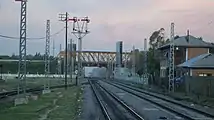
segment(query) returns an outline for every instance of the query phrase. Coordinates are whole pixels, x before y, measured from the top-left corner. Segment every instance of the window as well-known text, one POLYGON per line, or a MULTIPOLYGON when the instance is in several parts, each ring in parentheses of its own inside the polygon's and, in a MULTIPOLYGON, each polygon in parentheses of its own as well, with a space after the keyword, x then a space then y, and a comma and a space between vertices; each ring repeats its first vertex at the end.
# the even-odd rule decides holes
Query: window
POLYGON ((162 77, 166 77, 166 70, 165 69, 161 69, 160 72, 160 76, 162 77))
POLYGON ((200 73, 199 76, 212 76, 212 74, 208 73, 200 73))
POLYGON ((200 73, 199 76, 208 76, 206 74, 200 73))

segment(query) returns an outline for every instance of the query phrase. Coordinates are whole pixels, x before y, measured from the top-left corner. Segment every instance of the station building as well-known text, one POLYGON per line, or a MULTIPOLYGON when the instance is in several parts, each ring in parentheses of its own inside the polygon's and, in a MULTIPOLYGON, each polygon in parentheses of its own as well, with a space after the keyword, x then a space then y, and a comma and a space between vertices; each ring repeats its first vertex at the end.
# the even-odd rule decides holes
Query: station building
POLYGON ((193 58, 183 63, 178 65, 179 68, 183 69, 183 71, 185 71, 189 72, 189 76, 214 76, 214 54, 210 53, 205 53, 207 54, 203 54, 193 58))
MULTIPOLYGON (((190 76, 214 76, 214 55, 210 53, 210 49, 214 47, 214 45, 210 43, 204 41, 200 38, 197 38, 191 35, 188 35, 184 36, 176 36, 174 39, 175 52, 174 53, 175 73, 175 77, 181 76, 182 75, 187 74, 190 76)), ((161 78, 165 78, 168 77, 169 62, 169 58, 170 46, 171 42, 168 43, 158 48, 158 50, 160 50, 160 76, 161 78)))

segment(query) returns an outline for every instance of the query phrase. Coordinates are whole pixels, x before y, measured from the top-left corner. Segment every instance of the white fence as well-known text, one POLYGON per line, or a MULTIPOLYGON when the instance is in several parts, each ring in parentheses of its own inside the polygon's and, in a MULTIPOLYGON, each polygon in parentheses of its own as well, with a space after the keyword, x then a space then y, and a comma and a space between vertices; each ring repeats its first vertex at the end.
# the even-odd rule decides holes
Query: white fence
MULTIPOLYGON (((2 74, 2 76, 4 80, 9 79, 14 79, 19 76, 17 75, 19 74, 2 74)), ((29 78, 43 78, 46 76, 43 74, 26 74, 26 77, 29 78)), ((51 74, 49 75, 48 76, 48 77, 57 78, 64 78, 65 76, 65 75, 51 74)), ((76 76, 77 75, 72 75, 72 78, 75 78, 76 76)), ((67 77, 70 77, 70 75, 67 75, 67 77)))

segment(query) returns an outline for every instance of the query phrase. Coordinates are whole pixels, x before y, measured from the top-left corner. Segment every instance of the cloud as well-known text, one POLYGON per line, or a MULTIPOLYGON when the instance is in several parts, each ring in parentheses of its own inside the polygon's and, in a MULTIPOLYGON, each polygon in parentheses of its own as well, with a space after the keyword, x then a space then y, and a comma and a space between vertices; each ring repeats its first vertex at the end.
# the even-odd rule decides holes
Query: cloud
MULTIPOLYGON (((89 26, 91 33, 84 38, 83 48, 89 50, 91 49, 96 50, 115 50, 115 42, 118 40, 124 40, 125 49, 131 49, 134 44, 138 48, 143 48, 143 39, 149 37, 153 31, 163 27, 166 29, 166 34, 169 35, 170 22, 175 22, 176 34, 180 35, 185 34, 187 29, 190 29, 191 34, 204 37, 205 40, 211 41, 214 37, 212 33, 213 29, 213 25, 212 21, 214 18, 213 13, 214 15, 214 1, 208 0, 136 0, 86 0, 80 0, 76 1, 72 0, 63 0, 63 2, 58 0, 33 0, 28 2, 28 37, 36 37, 45 36, 46 19, 51 19, 51 33, 57 32, 59 30, 64 27, 64 23, 58 21, 58 14, 67 11, 69 12, 70 16, 89 16, 91 20, 90 26, 89 26)), ((3 34, 13 36, 18 36, 19 34, 20 4, 12 1, 5 0, 1 0, 0 5, 0 34, 3 34)), ((0 38, 0 54, 5 54, 18 53, 18 40, 16 41, 0 38), (11 46, 11 49, 6 49, 5 45, 11 46)), ((40 40, 36 41, 28 41, 28 53, 40 52, 44 53, 44 48, 45 40, 40 40)), ((54 37, 57 49, 58 52, 60 43, 64 45, 64 31, 62 33, 54 37)), ((69 33, 69 38, 72 38, 76 41, 75 37, 69 33)))

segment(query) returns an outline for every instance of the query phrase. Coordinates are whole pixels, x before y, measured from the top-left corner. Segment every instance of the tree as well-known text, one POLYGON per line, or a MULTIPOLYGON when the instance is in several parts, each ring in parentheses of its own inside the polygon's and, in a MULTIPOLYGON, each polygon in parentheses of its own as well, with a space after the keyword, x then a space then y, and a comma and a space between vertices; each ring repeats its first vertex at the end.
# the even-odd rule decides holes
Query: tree
MULTIPOLYGON (((153 32, 151 36, 149 38, 149 43, 150 47, 148 51, 147 52, 147 71, 150 75, 155 76, 159 75, 160 65, 160 52, 157 48, 165 44, 170 42, 170 39, 164 39, 164 28, 162 28, 158 30, 153 32)), ((135 52, 135 56, 136 70, 137 74, 141 76, 144 72, 144 58, 145 56, 144 51, 138 52, 140 51, 135 52)), ((133 59, 132 59, 133 57, 132 56, 130 61, 128 61, 128 67, 131 68, 133 59)), ((175 36, 178 37, 180 36, 175 36)))
POLYGON ((14 52, 10 58, 13 59, 17 59, 17 57, 14 52))
POLYGON ((132 50, 131 53, 130 59, 131 60, 127 61, 128 68, 130 68, 131 69, 133 64, 133 60, 135 60, 135 70, 136 72, 140 77, 143 73, 144 62, 143 57, 144 59, 143 51, 139 51, 137 48, 134 52, 132 50))
MULTIPOLYGON (((149 43, 150 47, 148 52, 147 53, 147 67, 148 73, 153 74, 151 75, 159 74, 160 67, 159 63, 159 59, 160 55, 158 50, 156 49, 159 47, 169 42, 169 39, 165 40, 164 39, 164 28, 162 28, 157 31, 154 31, 150 37, 149 39, 149 43)), ((145 55, 143 51, 139 52, 140 51, 135 51, 135 56, 136 70, 137 74, 141 76, 144 72, 144 59, 145 55)), ((132 58, 129 62, 129 68, 131 68, 131 65, 133 60, 132 58)))
POLYGON ((36 53, 33 58, 35 60, 44 60, 44 55, 39 54, 41 53, 36 53))
MULTIPOLYGON (((156 49, 159 47, 171 41, 168 39, 165 40, 164 37, 164 28, 162 28, 160 29, 159 30, 152 33, 152 36, 151 34, 149 41, 150 39, 149 43, 150 47, 148 53, 148 71, 151 75, 156 76, 154 75, 159 75, 160 65, 159 60, 160 62, 160 51, 156 49)), ((178 35, 177 37, 179 37, 178 35)))
POLYGON ((202 41, 203 41, 203 38, 201 37, 197 38, 202 41))
POLYGON ((136 72, 140 77, 144 72, 144 63, 145 65, 144 58, 145 56, 144 51, 139 51, 137 56, 136 59, 136 72))
POLYGON ((151 48, 156 49, 160 46, 164 44, 163 43, 164 38, 163 40, 164 36, 164 28, 162 28, 157 31, 153 32, 149 39, 149 44, 151 48))
POLYGON ((34 56, 30 54, 29 53, 26 57, 27 60, 33 60, 33 58, 34 56))

